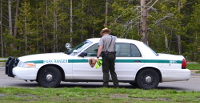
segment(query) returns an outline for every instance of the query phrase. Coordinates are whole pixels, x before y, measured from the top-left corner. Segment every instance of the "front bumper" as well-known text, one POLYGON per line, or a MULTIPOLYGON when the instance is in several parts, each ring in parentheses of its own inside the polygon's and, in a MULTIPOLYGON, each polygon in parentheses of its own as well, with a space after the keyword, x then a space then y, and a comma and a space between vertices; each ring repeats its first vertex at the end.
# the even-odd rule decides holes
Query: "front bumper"
POLYGON ((25 80, 36 80, 38 69, 34 68, 28 68, 18 67, 14 67, 12 71, 16 78, 22 79, 25 80))
POLYGON ((16 67, 19 61, 20 60, 13 57, 9 57, 6 62, 6 63, 5 67, 6 65, 5 70, 5 74, 9 76, 10 77, 14 77, 14 75, 12 71, 14 67, 16 67))
POLYGON ((10 77, 15 77, 20 79, 29 80, 34 80, 36 79, 36 75, 38 71, 36 68, 27 68, 17 67, 18 63, 19 63, 19 59, 13 58, 14 57, 9 57, 7 61, 6 60, 5 74, 9 76, 10 77))

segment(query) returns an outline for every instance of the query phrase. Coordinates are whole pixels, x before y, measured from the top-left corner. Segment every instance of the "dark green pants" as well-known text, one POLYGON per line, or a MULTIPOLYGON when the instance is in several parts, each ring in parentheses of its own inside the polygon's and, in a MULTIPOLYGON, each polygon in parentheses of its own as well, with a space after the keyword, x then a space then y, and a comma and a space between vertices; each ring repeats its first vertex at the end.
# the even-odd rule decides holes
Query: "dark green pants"
POLYGON ((113 54, 108 54, 108 55, 103 57, 102 60, 103 60, 102 67, 103 71, 102 69, 103 75, 103 85, 104 87, 108 87, 109 86, 108 82, 109 84, 109 72, 110 72, 114 86, 114 87, 118 87, 119 86, 118 81, 117 75, 115 71, 115 55, 113 54))

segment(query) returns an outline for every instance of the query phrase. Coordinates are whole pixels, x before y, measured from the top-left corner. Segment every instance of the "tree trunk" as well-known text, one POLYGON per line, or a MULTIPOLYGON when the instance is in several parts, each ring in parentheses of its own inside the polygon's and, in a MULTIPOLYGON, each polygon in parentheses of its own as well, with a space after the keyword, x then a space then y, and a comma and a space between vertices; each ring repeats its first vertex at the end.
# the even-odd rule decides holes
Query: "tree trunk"
POLYGON ((58 51, 58 36, 56 32, 57 32, 57 21, 58 23, 57 16, 57 11, 56 10, 57 4, 56 0, 54 0, 54 4, 56 5, 54 9, 54 42, 55 40, 54 47, 54 52, 57 51, 58 51))
POLYGON ((147 10, 146 6, 147 8, 146 1, 147 0, 141 0, 141 29, 140 27, 141 31, 140 29, 140 34, 142 37, 141 36, 141 41, 148 45, 148 38, 147 23, 147 10))
MULTIPOLYGON (((37 24, 36 29, 37 33, 37 37, 38 39, 40 34, 41 35, 40 33, 39 35, 39 25, 42 25, 40 24, 39 23, 39 19, 37 17, 37 24)), ((37 40, 37 47, 36 48, 37 52, 39 52, 39 48, 40 48, 39 44, 39 40, 37 40)), ((38 5, 36 5, 37 11, 38 9, 38 5)))
POLYGON ((165 48, 169 54, 169 49, 168 42, 168 38, 166 33, 164 29, 165 41, 165 48))
POLYGON ((73 22, 72 11, 72 0, 70 0, 70 43, 72 47, 73 44, 73 40, 72 36, 73 30, 73 24, 72 26, 73 22))
MULTIPOLYGON (((19 6, 19 0, 17 0, 16 7, 15 20, 19 19, 18 18, 18 14, 19 6)), ((15 21, 14 30, 14 36, 16 39, 17 29, 17 23, 15 21)))
MULTIPOLYGON (((182 53, 181 48, 181 36, 179 35, 177 35, 178 48, 178 53, 181 54, 182 53)), ((178 2, 178 8, 180 14, 181 3, 180 0, 178 2)))
POLYGON ((48 41, 47 38, 48 36, 46 35, 48 35, 45 29, 46 29, 45 24, 45 18, 44 20, 45 16, 49 15, 48 14, 48 0, 47 0, 43 3, 45 3, 45 14, 43 18, 42 17, 42 21, 43 35, 43 52, 45 53, 47 51, 46 46, 46 41, 48 41))
MULTIPOLYGON (((12 32, 13 34, 12 29, 12 15, 11 4, 11 0, 8 0, 8 9, 9 23, 9 33, 12 37, 12 32)), ((14 44, 12 43, 11 42, 10 46, 12 50, 15 50, 14 44)))
POLYGON ((42 49, 43 47, 43 52, 44 54, 46 50, 45 45, 46 39, 45 41, 45 36, 46 32, 45 32, 44 19, 42 19, 42 28, 43 38, 43 42, 42 49))
POLYGON ((106 0, 105 7, 105 22, 104 27, 108 26, 107 25, 107 20, 108 8, 108 0, 106 0))
POLYGON ((12 18, 11 11, 12 13, 11 8, 11 0, 8 0, 8 10, 9 22, 9 32, 11 36, 12 34, 12 18))
MULTIPOLYGON (((84 30, 84 25, 83 24, 84 18, 80 19, 82 20, 81 27, 82 30, 84 30)), ((82 34, 81 36, 81 41, 85 40, 84 39, 84 36, 82 34)), ((83 8, 84 4, 83 2, 82 4, 82 8, 83 8)), ((84 11, 82 10, 82 14, 84 14, 84 11)))
POLYGON ((25 54, 27 55, 28 54, 27 49, 28 44, 27 41, 28 43, 27 36, 27 22, 26 24, 27 20, 26 13, 24 19, 25 23, 24 25, 25 27, 24 37, 25 43, 25 54))
POLYGON ((3 38, 3 33, 2 29, 3 31, 2 24, 2 13, 3 15, 2 11, 3 13, 2 6, 3 5, 2 2, 3 4, 2 0, 1 1, 1 6, 0 4, 1 8, 1 18, 0 19, 1 19, 0 23, 1 29, 1 57, 5 56, 4 55, 4 46, 3 43, 4 45, 3 38))
POLYGON ((178 53, 181 54, 182 53, 181 48, 181 36, 179 35, 177 35, 178 47, 178 53))

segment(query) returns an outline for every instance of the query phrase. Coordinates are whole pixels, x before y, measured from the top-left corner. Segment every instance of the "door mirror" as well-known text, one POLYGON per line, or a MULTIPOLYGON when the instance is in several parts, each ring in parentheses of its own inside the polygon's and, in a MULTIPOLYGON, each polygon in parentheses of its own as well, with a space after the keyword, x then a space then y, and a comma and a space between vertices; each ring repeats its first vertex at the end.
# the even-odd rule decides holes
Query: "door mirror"
POLYGON ((65 46, 67 49, 71 50, 71 44, 70 43, 66 43, 65 46))
POLYGON ((79 52, 77 50, 73 50, 74 55, 75 54, 79 52))
POLYGON ((80 54, 78 55, 82 57, 87 56, 87 52, 85 51, 80 54))

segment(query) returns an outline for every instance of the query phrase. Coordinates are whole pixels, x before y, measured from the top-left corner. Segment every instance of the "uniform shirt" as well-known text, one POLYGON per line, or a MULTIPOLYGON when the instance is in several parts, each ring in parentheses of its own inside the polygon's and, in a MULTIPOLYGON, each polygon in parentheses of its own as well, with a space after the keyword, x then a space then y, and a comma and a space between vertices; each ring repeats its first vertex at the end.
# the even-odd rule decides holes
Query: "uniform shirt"
POLYGON ((115 44, 117 37, 115 36, 110 35, 106 35, 102 37, 99 42, 99 46, 103 46, 103 50, 102 51, 114 52, 115 50, 115 44), (112 38, 112 42, 111 40, 112 38), (110 44, 110 48, 109 46, 110 44))

